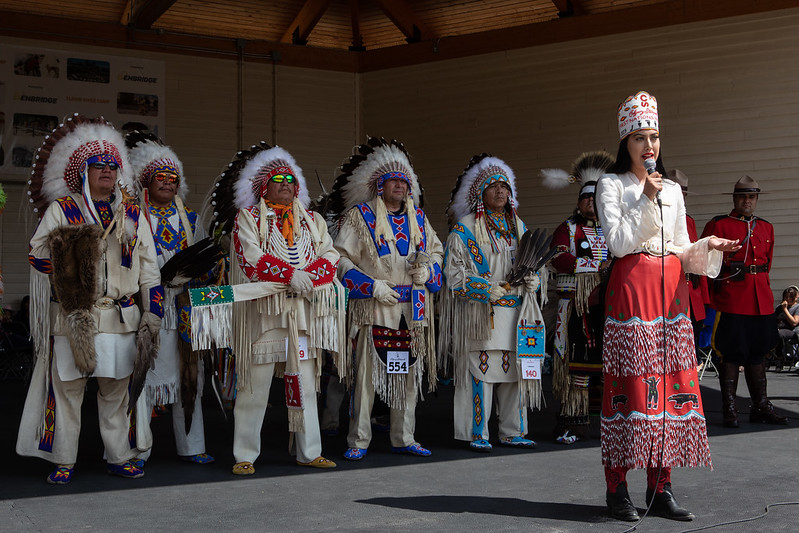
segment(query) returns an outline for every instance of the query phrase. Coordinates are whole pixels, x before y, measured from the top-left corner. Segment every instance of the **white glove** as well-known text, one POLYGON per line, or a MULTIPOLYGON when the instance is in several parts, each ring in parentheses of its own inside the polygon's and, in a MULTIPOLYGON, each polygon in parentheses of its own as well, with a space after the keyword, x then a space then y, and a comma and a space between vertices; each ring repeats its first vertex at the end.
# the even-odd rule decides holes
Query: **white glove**
POLYGON ((290 281, 290 287, 296 294, 303 295, 313 291, 313 281, 309 273, 299 269, 295 269, 295 270, 290 281))
POLYGON ((373 286, 373 297, 382 304, 392 306, 397 304, 400 294, 395 291, 385 282, 381 280, 375 280, 373 286))
POLYGON ((540 285, 540 278, 538 274, 534 272, 528 272, 524 277, 525 291, 530 294, 534 293, 539 289, 540 285))
POLYGON ((414 285, 424 285, 430 277, 429 267, 425 264, 422 265, 418 265, 411 268, 408 272, 412 277, 414 285))
POLYGON ((489 300, 492 304, 506 295, 508 291, 504 288, 498 285, 492 285, 489 291, 489 300))

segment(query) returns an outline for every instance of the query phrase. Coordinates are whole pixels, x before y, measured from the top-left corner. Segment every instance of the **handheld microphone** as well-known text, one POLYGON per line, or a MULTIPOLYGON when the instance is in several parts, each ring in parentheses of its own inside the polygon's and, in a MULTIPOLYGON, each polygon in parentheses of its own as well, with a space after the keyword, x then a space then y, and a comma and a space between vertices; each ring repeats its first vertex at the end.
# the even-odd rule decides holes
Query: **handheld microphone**
MULTIPOLYGON (((644 161, 644 165, 646 170, 648 174, 653 174, 656 170, 656 163, 653 158, 649 158, 644 161)), ((662 209, 661 191, 658 191, 656 195, 657 205, 662 209)))

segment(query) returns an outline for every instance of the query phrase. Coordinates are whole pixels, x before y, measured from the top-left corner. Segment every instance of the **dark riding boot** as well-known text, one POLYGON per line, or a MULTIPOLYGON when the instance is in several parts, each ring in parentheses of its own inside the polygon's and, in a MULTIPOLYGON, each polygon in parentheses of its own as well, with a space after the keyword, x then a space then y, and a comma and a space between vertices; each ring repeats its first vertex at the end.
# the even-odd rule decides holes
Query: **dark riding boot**
POLYGON ((745 366, 745 377, 752 401, 750 413, 750 422, 755 423, 763 423, 779 425, 787 425, 787 418, 777 414, 773 406, 767 396, 767 383, 764 363, 756 365, 749 365, 745 366))
POLYGON ((722 399, 723 426, 730 428, 739 428, 737 416, 736 395, 739 375, 738 366, 736 363, 722 362, 719 366, 719 377, 722 399))
POLYGON ((663 488, 663 492, 655 492, 655 489, 647 489, 646 496, 647 505, 652 504, 651 510, 654 515, 663 517, 669 519, 681 521, 692 521, 695 517, 692 513, 678 505, 673 495, 670 483, 666 483, 663 488))
POLYGON ((606 493, 606 500, 608 512, 610 516, 619 520, 633 522, 639 520, 639 515, 635 507, 632 502, 628 492, 626 484, 619 484, 616 489, 616 493, 612 493, 608 490, 606 493))

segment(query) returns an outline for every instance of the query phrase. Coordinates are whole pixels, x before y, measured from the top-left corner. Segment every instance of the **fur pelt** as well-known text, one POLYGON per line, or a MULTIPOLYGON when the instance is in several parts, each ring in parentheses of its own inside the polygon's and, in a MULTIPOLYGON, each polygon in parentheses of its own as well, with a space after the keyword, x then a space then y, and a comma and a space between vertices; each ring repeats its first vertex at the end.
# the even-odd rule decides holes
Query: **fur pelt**
POLYGON ((85 375, 92 374, 96 364, 96 355, 94 342, 97 326, 91 310, 97 298, 98 290, 97 267, 101 253, 102 230, 98 225, 82 225, 59 226, 48 235, 48 243, 51 253, 53 270, 52 285, 62 310, 66 314, 67 336, 77 368, 85 375))
POLYGON ((161 323, 161 318, 146 310, 142 315, 136 339, 137 349, 137 354, 132 375, 131 374, 130 391, 128 409, 128 413, 132 412, 140 395, 143 390, 148 370, 152 369, 158 354, 159 344, 159 335, 161 323))

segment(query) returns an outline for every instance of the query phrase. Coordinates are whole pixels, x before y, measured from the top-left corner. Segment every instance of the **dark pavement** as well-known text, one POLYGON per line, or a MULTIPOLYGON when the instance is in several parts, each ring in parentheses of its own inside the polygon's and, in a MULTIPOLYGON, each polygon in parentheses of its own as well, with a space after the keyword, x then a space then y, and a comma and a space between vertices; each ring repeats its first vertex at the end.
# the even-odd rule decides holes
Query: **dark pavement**
MULTIPOLYGON (((205 415, 208 452, 216 457, 216 463, 201 466, 182 462, 176 457, 168 414, 153 421, 155 447, 142 479, 130 480, 106 475, 96 418, 95 388, 86 394, 80 452, 72 484, 52 487, 44 481, 52 467, 43 460, 19 457, 13 450, 24 397, 24 384, 17 381, 0 381, 0 453, 4 460, 0 478, 0 531, 200 531, 223 530, 254 531, 577 531, 623 532, 631 525, 605 517, 603 472, 600 462, 598 422, 593 422, 591 438, 569 446, 554 444, 550 438, 556 406, 546 379, 548 409, 530 416, 531 437, 539 443, 534 452, 495 447, 491 454, 477 454, 452 438, 452 386, 441 386, 438 394, 428 395, 418 408, 416 439, 434 452, 428 459, 391 454, 387 434, 376 434, 366 460, 348 463, 341 456, 346 447, 344 434, 323 440, 325 456, 338 462, 338 469, 322 471, 296 466, 288 453, 285 409, 278 395, 264 425, 262 453, 254 475, 243 479, 232 475, 232 420, 226 421, 211 396, 206 396, 205 415)), ((679 523, 656 517, 646 518, 636 531, 672 532, 697 530, 795 532, 799 521, 799 504, 772 506, 764 518, 731 525, 713 525, 760 516, 768 504, 799 501, 799 374, 768 372, 769 392, 778 411, 790 417, 789 427, 748 424, 748 395, 742 376, 739 388, 740 429, 721 428, 718 382, 710 372, 701 382, 708 423, 714 469, 674 469, 673 486, 678 501, 697 515, 695 522, 679 523)), ((643 515, 645 475, 639 470, 628 475, 631 496, 643 515)))

